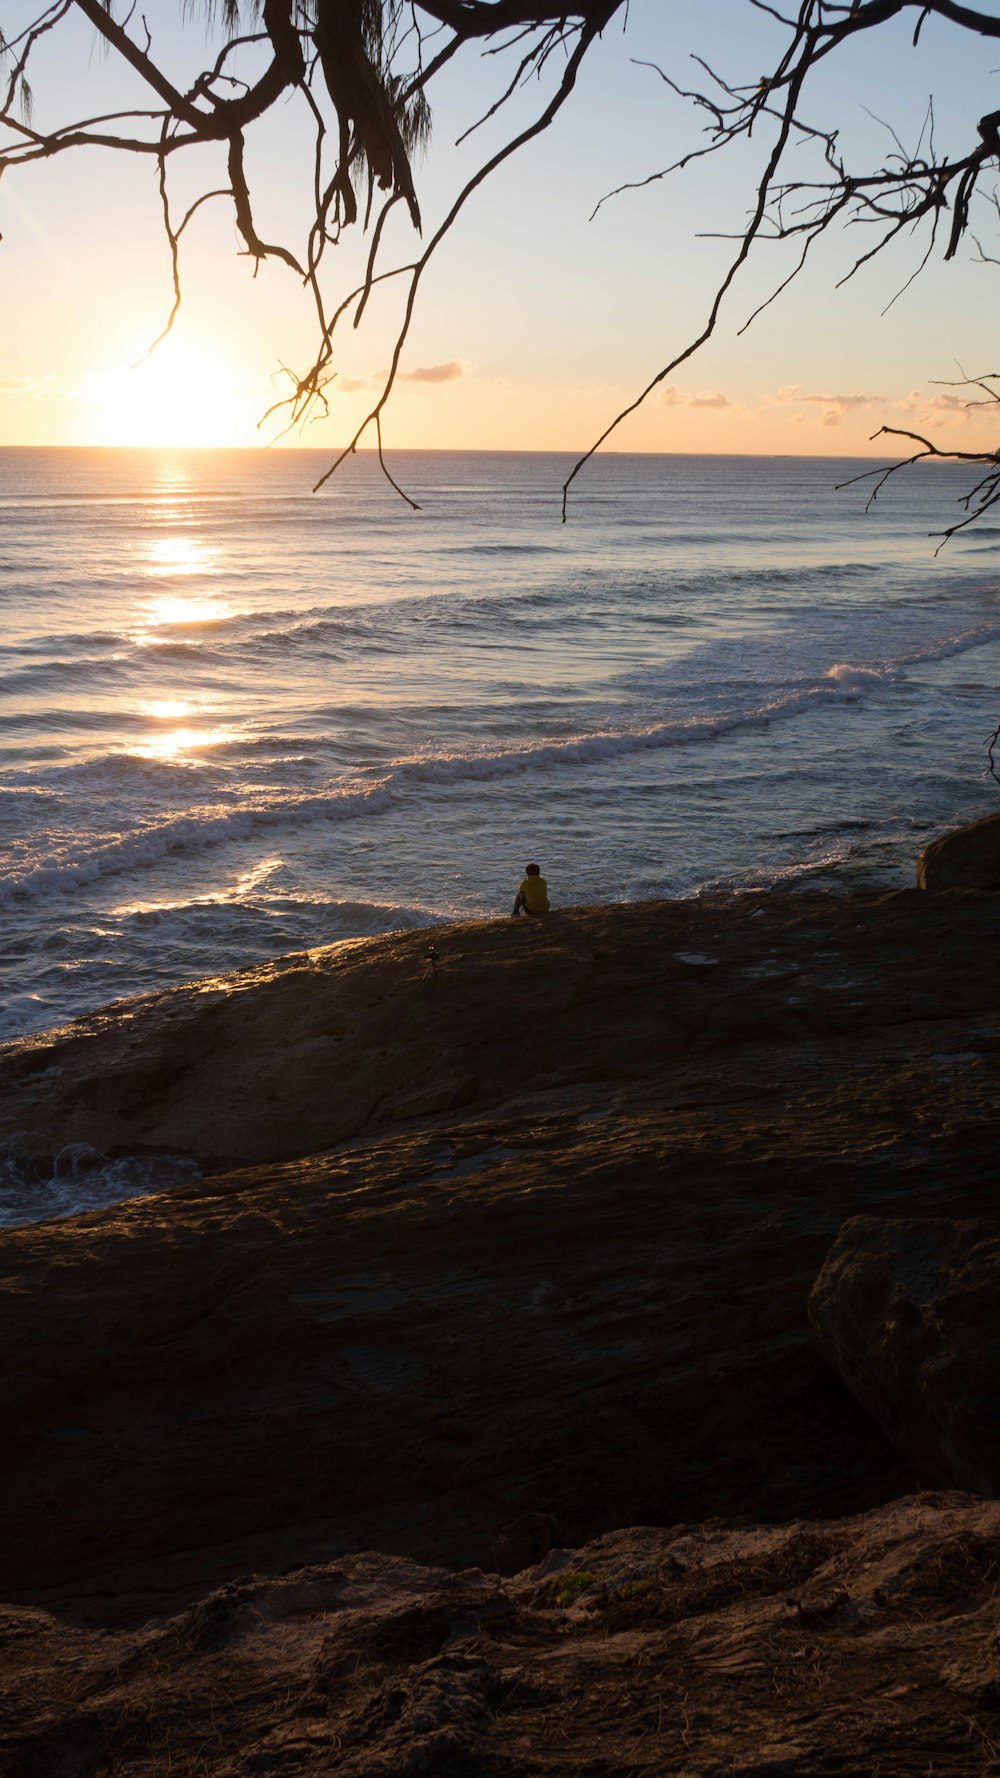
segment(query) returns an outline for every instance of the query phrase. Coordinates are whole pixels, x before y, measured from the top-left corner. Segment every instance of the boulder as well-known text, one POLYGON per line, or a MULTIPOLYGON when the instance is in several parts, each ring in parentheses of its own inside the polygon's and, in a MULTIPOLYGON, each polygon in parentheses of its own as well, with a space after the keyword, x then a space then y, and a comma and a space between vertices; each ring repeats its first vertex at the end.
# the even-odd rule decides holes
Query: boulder
POLYGON ((915 1473, 933 1485, 958 1486, 989 1497, 1000 1494, 1000 1226, 978 1221, 899 1219, 855 1216, 844 1224, 812 1290, 808 1317, 823 1354, 915 1473))
POLYGON ((923 890, 940 891, 955 888, 978 889, 1000 889, 1000 813, 979 820, 946 833, 923 850, 917 860, 917 887, 923 890))

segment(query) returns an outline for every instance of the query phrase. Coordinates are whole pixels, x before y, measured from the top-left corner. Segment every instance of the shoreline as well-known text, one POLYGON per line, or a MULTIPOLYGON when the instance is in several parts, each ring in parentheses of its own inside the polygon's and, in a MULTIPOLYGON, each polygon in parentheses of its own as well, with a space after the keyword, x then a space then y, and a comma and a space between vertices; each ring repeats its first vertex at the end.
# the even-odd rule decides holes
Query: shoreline
MULTIPOLYGON (((499 1080, 482 1091, 469 1054, 483 1048, 490 1072, 496 1062, 480 1028, 479 1007, 488 1007, 492 969, 506 970, 520 955, 502 935, 530 924, 496 915, 338 940, 210 977, 201 976, 118 999, 59 1024, 0 1042, 0 1177, 8 1208, 0 1207, 0 1231, 154 1194, 235 1166, 288 1158, 420 1115, 406 1099, 424 1102, 429 1115, 506 1095, 511 1083, 499 1080), (441 996, 453 1011, 454 964, 462 971, 467 949, 482 995, 457 1010, 463 1029, 454 1055, 424 1056, 420 1043, 397 1056, 384 1081, 351 1076, 352 1058, 332 1041, 328 1053, 342 1099, 330 1119, 307 1114, 308 1136, 279 1134, 274 1113, 285 1063, 284 1045, 252 1030, 260 1008, 268 1025, 305 1019, 314 1098, 328 1097, 324 1072, 322 1003, 338 997, 337 978, 377 981, 370 993, 381 1001, 377 975, 385 967, 390 994, 404 994, 409 1019, 437 1018, 441 996), (245 1152, 238 1143, 217 1149, 214 1105, 208 1134, 190 1068, 197 1058, 271 1073, 257 1108, 272 1136, 257 1132, 245 1152), (123 1075, 130 1082, 115 1110, 91 1077, 100 1072, 123 1075), (143 1122, 128 1109, 145 1091, 152 1114, 143 1122), (427 947, 442 951, 432 969, 427 947)), ((761 1015, 802 1034, 801 996, 771 991, 768 964, 735 954, 750 934, 787 933, 813 918, 839 929, 837 911, 880 904, 934 908, 920 892, 886 885, 811 889, 798 883, 793 888, 709 891, 667 902, 652 900, 555 910, 532 939, 551 964, 554 990, 570 1003, 578 992, 573 977, 612 955, 602 938, 587 939, 588 927, 606 925, 620 951, 658 944, 667 932, 693 950, 676 952, 663 991, 708 981, 723 957, 686 964, 702 944, 723 953, 727 929, 740 935, 732 958, 743 994, 768 1005, 761 1015), (767 929, 747 926, 766 913, 767 929)), ((840 1029, 865 1029, 865 1004, 838 993, 834 971, 823 992, 834 991, 840 1029)), ((683 1026, 674 1032, 673 1062, 688 1048, 683 1026)), ((756 1014, 744 1004, 738 1022, 749 1032, 756 1014)), ((363 985, 351 1014, 365 1017, 363 985)), ((393 1044, 392 1021, 377 1041, 393 1044)), ((793 975, 801 966, 794 955, 787 960, 793 975)))
MULTIPOLYGON (((721 881, 717 877, 670 897, 644 896, 604 904, 609 910, 657 905, 665 899, 678 906, 690 904, 725 905, 764 898, 780 900, 817 895, 837 899, 905 892, 912 886, 913 840, 899 834, 871 842, 857 855, 760 868, 769 874, 765 882, 721 881)), ((284 948, 217 972, 187 970, 165 984, 161 981, 110 998, 34 1027, 0 1036, 0 1058, 20 1044, 51 1041, 87 1021, 103 1021, 163 995, 198 989, 199 984, 276 971, 299 958, 326 955, 408 935, 432 943, 434 935, 453 928, 476 928, 506 919, 506 911, 437 914, 410 901, 399 903, 397 911, 409 916, 404 924, 377 932, 358 932, 293 949, 284 948)), ((208 893, 188 905, 215 910, 220 904, 217 897, 208 893)), ((554 906, 555 916, 573 916, 591 904, 554 906)), ((931 829, 924 837, 925 845, 941 835, 931 829)), ((175 905, 167 902, 162 912, 172 914, 175 905)), ((160 912, 153 906, 142 911, 148 915, 160 912)), ((4 1130, 0 1113, 0 1140, 4 1130)))
MULTIPOLYGON (((634 907, 667 899, 678 904, 817 894, 841 898, 862 894, 877 895, 901 891, 912 886, 913 838, 896 835, 873 841, 860 855, 759 867, 766 881, 743 881, 749 870, 729 880, 714 877, 672 896, 639 895, 603 906, 634 907)), ((506 909, 441 914, 411 898, 394 904, 366 903, 380 912, 388 908, 405 923, 378 931, 360 931, 294 948, 283 947, 268 955, 252 957, 221 972, 191 969, 166 982, 155 978, 150 984, 48 1019, 47 1023, 0 1035, 0 1055, 9 1046, 29 1040, 46 1040, 86 1019, 100 1019, 130 1003, 195 986, 201 981, 239 975, 249 970, 275 968, 294 957, 392 939, 404 933, 423 934, 426 941, 444 928, 479 925, 505 919, 506 909)), ((194 896, 183 906, 212 912, 229 905, 207 890, 202 896, 194 896)), ((168 917, 176 911, 175 903, 142 907, 144 916, 168 917)), ((558 915, 578 912, 578 906, 557 904, 553 911, 558 915)), ((927 830, 926 843, 938 836, 935 831, 927 830)))
MULTIPOLYGON (((597 965, 604 998, 643 992, 639 1016, 618 1008, 631 1042, 655 1015, 657 992, 668 1010, 658 1038, 674 1063, 707 1048, 814 1035, 863 1036, 879 1024, 877 946, 917 947, 928 934, 954 935, 956 906, 988 929, 991 892, 960 892, 944 901, 918 888, 751 890, 555 909, 543 922, 496 916, 345 939, 119 999, 57 1025, 0 1044, 0 1141, 19 1130, 63 1143, 88 1143, 111 1154, 163 1154, 177 1143, 208 1175, 233 1166, 294 1158, 368 1130, 419 1117, 417 1098, 432 1116, 472 1102, 485 1108, 527 1088, 519 1063, 507 1061, 490 1028, 490 993, 496 993, 501 1029, 509 1036, 513 1003, 552 1025, 556 1043, 597 965), (548 1005, 519 985, 518 965, 527 957, 553 998, 548 1005), (291 1125, 278 1101, 289 1086, 295 1099, 336 1100, 335 1109, 298 1109, 291 1125), (249 1113, 238 1106, 266 1072, 271 1076, 249 1113), (816 963, 805 936, 811 926, 826 949, 816 963), (694 996, 691 1017, 679 1016, 677 992, 694 996), (849 972, 859 962, 868 973, 852 985, 849 972), (432 1046, 423 1043, 421 1024, 431 1028, 432 1046), (399 1011, 378 1012, 388 999, 399 1011), (289 1066, 291 1044, 301 1052, 289 1066)), ((567 1085, 600 1046, 574 1030, 570 1051, 553 1050, 544 1083, 567 1085)), ((906 1000, 902 1012, 919 1022, 915 1001, 906 1000)))

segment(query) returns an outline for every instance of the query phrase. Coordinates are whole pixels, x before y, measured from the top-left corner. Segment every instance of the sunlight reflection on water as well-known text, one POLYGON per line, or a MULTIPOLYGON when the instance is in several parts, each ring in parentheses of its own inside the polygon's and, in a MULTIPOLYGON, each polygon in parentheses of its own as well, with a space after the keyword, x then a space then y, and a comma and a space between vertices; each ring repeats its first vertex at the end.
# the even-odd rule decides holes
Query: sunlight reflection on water
MULTIPOLYGON (((185 914, 193 908, 213 908, 239 902, 260 888, 284 868, 284 859, 281 853, 272 853, 252 866, 239 870, 213 890, 203 893, 193 902, 189 896, 178 899, 175 894, 164 894, 157 898, 129 897, 114 906, 113 912, 116 919, 142 917, 155 920, 173 913, 185 914)), ((262 903, 257 910, 267 916, 272 911, 262 903)))
MULTIPOLYGON (((232 605, 207 595, 187 595, 163 594, 155 597, 145 609, 143 620, 147 630, 152 631, 166 626, 177 627, 206 624, 227 619, 233 615, 232 605)), ((150 639, 140 634, 136 640, 150 639)))
POLYGON ((217 552, 192 537, 175 535, 152 540, 145 546, 148 559, 147 574, 159 576, 167 575, 180 576, 213 572, 212 561, 217 552))
POLYGON ((183 754, 200 752, 234 738, 232 729, 214 728, 182 728, 170 730, 148 738, 138 744, 131 741, 126 751, 135 756, 141 758, 178 760, 183 754))
POLYGON ((156 720, 179 720, 190 716, 192 709, 192 704, 183 701, 167 699, 150 702, 144 708, 144 714, 156 720))

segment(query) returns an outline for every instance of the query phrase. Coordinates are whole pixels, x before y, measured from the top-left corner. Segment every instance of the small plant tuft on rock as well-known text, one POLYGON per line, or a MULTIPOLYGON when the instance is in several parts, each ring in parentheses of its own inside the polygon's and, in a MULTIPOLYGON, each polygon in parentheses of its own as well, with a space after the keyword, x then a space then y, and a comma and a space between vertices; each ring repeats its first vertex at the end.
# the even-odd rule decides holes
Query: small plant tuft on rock
POLYGON ((564 1609, 574 1604, 586 1589, 605 1578, 597 1573, 583 1570, 577 1571, 569 1570, 554 1579, 549 1587, 546 1604, 564 1609))

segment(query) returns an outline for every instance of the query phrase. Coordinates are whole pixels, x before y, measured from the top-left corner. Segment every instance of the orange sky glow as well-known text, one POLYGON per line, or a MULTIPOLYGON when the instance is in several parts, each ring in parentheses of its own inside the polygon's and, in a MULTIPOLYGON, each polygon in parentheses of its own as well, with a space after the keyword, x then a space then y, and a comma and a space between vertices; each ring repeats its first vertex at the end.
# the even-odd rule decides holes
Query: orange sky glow
MULTIPOLYGON (((685 179, 626 194, 590 217, 607 187, 633 180, 694 139, 695 124, 637 61, 675 56, 674 35, 683 28, 698 48, 698 20, 650 0, 634 0, 627 36, 612 33, 568 114, 495 184, 478 193, 425 281, 383 430, 387 447, 583 451, 677 349, 698 332, 732 245, 704 235, 741 217, 756 162, 702 162, 685 179), (597 102, 606 125, 597 144, 588 121, 597 102)), ((281 416, 261 426, 261 416, 290 386, 281 365, 304 370, 315 344, 315 315, 295 273, 268 261, 255 278, 223 201, 202 207, 183 242, 184 301, 173 333, 144 358, 170 307, 169 269, 152 164, 90 151, 10 171, 0 189, 0 445, 257 446, 280 441, 281 416)), ((993 444, 990 416, 947 382, 991 359, 997 274, 983 265, 932 263, 892 307, 920 252, 907 242, 841 290, 845 245, 826 239, 800 280, 741 337, 740 328, 786 270, 763 254, 739 286, 714 339, 614 435, 609 448, 630 451, 886 455, 893 447, 871 437, 883 425, 927 431, 949 448, 980 449, 993 444)), ((391 293, 378 292, 360 334, 346 332, 326 415, 279 442, 334 450, 347 441, 379 392, 398 319, 391 293)), ((437 141, 421 177, 431 217, 450 201, 452 144, 496 76, 474 70, 443 86, 435 111, 437 141)), ((302 217, 285 215, 285 190, 304 164, 290 123, 281 119, 256 170, 261 226, 276 236, 302 217)), ((718 0, 740 54, 758 56, 755 15, 743 0, 718 0)), ((359 244, 348 243, 329 255, 330 294, 343 294, 357 275, 359 244)), ((929 71, 947 83, 963 94, 969 70, 946 65, 928 27, 929 71)), ((872 60, 872 81, 898 78, 891 32, 872 60)), ((846 67, 840 109, 861 118, 865 99, 846 67)), ((907 76, 897 107, 915 104, 917 74, 907 76)), ((89 78, 107 84, 115 70, 94 62, 89 78)), ((48 73, 71 89, 75 73, 52 64, 48 73)), ((412 252, 412 237, 399 236, 398 256, 412 252)))

